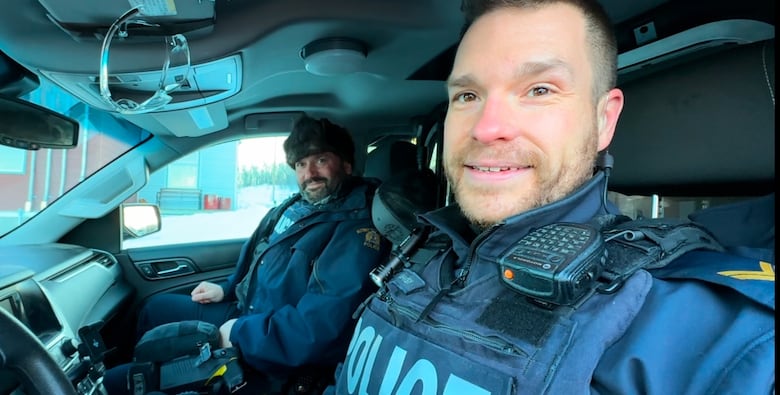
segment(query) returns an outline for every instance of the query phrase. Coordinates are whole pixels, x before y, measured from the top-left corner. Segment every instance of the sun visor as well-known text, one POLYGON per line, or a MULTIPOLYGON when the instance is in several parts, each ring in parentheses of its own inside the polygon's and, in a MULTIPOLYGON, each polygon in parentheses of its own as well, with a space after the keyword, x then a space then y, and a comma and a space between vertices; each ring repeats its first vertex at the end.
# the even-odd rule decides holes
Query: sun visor
POLYGON ((114 20, 133 7, 140 7, 145 23, 128 26, 131 37, 138 41, 150 36, 157 37, 161 35, 184 34, 191 38, 209 34, 213 29, 215 18, 215 0, 43 0, 37 0, 45 9, 50 20, 77 41, 94 40, 102 40, 114 20))

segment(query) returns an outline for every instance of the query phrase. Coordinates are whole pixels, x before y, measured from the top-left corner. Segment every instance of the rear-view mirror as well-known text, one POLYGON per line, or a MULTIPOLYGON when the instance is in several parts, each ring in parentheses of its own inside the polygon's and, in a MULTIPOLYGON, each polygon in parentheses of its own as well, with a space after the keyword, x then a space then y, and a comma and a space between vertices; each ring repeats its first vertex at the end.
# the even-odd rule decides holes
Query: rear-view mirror
POLYGON ((78 143, 79 123, 73 119, 41 106, 16 98, 0 95, 0 144, 11 147, 29 150, 37 150, 41 148, 67 149, 75 147, 78 143))

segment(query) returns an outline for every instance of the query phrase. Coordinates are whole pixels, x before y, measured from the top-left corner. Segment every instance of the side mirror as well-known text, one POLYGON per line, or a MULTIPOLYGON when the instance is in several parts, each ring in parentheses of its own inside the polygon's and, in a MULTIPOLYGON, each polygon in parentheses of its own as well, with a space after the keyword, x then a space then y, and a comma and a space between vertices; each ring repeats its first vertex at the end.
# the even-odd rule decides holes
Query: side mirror
POLYGON ((126 203, 122 205, 122 223, 123 233, 125 237, 138 238, 160 231, 161 227, 161 219, 159 207, 157 205, 149 203, 126 203))

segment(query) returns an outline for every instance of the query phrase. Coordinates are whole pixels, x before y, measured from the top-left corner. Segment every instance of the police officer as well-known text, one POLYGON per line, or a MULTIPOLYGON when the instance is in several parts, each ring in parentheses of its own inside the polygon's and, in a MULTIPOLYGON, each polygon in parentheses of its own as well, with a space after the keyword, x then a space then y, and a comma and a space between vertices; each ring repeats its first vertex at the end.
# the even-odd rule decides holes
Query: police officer
POLYGON ((426 262, 415 263, 397 273, 363 310, 336 382, 326 393, 351 394, 674 394, 715 393, 768 394, 774 389, 774 266, 770 263, 708 250, 693 250, 655 269, 638 269, 629 273, 618 288, 587 292, 578 300, 545 299, 554 286, 543 275, 515 288, 506 285, 512 274, 499 271, 499 262, 506 261, 517 242, 533 230, 557 223, 591 224, 592 220, 615 213, 605 198, 609 163, 605 154, 624 103, 624 95, 616 86, 616 42, 607 17, 595 0, 477 0, 464 2, 467 24, 447 84, 449 104, 444 127, 444 166, 457 203, 422 216, 421 221, 433 228, 424 248, 436 254, 426 262), (747 281, 730 274, 740 270, 766 274, 747 281))
MULTIPOLYGON (((244 245, 235 271, 223 285, 203 281, 192 290, 191 295, 161 294, 152 296, 139 314, 138 336, 150 329, 166 323, 190 320, 206 321, 219 326, 221 347, 238 347, 246 368, 244 375, 250 379, 241 393, 253 394, 280 389, 303 366, 335 366, 344 356, 353 321, 351 316, 358 305, 375 287, 366 274, 385 258, 390 248, 373 227, 370 215, 371 202, 376 186, 376 181, 352 175, 354 159, 354 144, 347 130, 324 119, 318 120, 304 116, 297 123, 284 144, 287 162, 296 174, 300 192, 267 213, 250 239, 244 245)), ((108 370, 105 381, 109 394, 127 393, 127 365, 108 370)))

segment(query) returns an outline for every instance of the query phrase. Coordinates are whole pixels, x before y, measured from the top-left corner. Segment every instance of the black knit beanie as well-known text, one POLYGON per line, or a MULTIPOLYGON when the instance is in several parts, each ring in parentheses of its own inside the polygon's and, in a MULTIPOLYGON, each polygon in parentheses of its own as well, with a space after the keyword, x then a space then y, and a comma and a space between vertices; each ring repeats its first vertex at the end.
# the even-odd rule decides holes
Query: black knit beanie
POLYGON ((326 152, 332 152, 344 161, 354 165, 354 153, 355 145, 349 132, 344 128, 332 123, 326 119, 317 120, 304 115, 296 123, 292 131, 283 144, 288 165, 294 168, 296 162, 305 157, 326 152))

